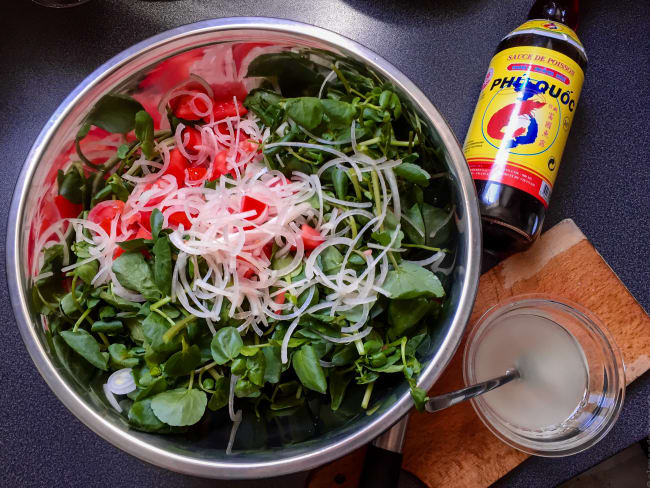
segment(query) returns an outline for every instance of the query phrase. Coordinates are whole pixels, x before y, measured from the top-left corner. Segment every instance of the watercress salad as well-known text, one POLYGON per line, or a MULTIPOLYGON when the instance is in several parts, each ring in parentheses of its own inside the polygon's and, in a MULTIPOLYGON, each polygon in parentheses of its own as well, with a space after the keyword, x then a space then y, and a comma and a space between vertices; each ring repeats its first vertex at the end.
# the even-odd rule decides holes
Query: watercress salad
POLYGON ((138 430, 162 433, 177 432, 200 422, 208 411, 227 410, 236 428, 241 420, 241 408, 252 409, 259 418, 287 413, 320 395, 335 412, 351 389, 364 389, 359 406, 370 413, 381 405, 372 397, 375 385, 396 374, 408 381, 417 408, 422 407, 426 394, 415 385, 421 366, 416 356, 445 303, 446 270, 440 266, 453 244, 453 209, 447 202, 445 173, 414 112, 404 105, 390 85, 339 62, 325 69, 294 53, 277 53, 258 57, 247 70, 257 87, 248 92, 242 84, 211 84, 195 74, 162 96, 159 106, 165 118, 161 125, 133 97, 105 95, 87 116, 75 142, 72 163, 58 173, 55 203, 60 219, 41 225, 33 283, 33 303, 42 316, 54 350, 75 377, 99 376, 106 399, 138 430))

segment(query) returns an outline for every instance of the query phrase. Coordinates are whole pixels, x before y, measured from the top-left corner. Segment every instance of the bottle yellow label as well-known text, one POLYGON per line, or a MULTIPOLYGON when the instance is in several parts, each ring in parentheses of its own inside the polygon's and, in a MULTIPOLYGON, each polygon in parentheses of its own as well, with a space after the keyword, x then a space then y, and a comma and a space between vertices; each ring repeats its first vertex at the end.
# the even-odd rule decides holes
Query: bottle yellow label
POLYGON ((585 74, 576 62, 559 52, 540 47, 522 46, 511 48, 498 52, 491 61, 464 145, 464 152, 474 179, 496 181, 522 190, 534 196, 547 206, 574 115, 585 74))

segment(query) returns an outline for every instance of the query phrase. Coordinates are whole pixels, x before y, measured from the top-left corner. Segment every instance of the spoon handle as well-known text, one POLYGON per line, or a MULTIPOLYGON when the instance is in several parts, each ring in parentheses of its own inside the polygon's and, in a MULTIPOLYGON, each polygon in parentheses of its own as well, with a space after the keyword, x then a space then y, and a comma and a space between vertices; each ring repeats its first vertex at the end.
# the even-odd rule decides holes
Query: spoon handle
POLYGON ((470 386, 445 394, 429 398, 425 405, 425 410, 429 412, 435 412, 441 410, 479 395, 481 395, 520 377, 518 371, 514 370, 508 370, 505 375, 470 386))

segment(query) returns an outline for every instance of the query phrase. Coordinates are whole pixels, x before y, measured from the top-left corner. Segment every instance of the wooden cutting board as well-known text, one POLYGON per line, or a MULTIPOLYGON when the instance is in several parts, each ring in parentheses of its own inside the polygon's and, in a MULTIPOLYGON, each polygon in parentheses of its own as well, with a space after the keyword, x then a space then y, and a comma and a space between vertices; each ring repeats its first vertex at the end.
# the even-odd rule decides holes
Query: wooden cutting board
MULTIPOLYGON (((507 259, 481 277, 477 299, 469 322, 468 331, 482 314, 493 305, 511 296, 527 293, 545 293, 581 304, 601 319, 611 332, 622 352, 626 368, 627 385, 650 368, 650 318, 572 220, 564 220, 543 234, 531 249, 507 259)), ((528 455, 507 446, 491 434, 475 414, 468 401, 434 414, 412 412, 404 448, 403 468, 414 474, 429 487, 486 487, 520 464, 528 455)), ((308 488, 353 488, 357 486, 365 452, 365 447, 314 471, 308 483, 308 488)), ((463 341, 445 372, 431 390, 429 394, 437 395, 463 387, 462 362, 463 341)))

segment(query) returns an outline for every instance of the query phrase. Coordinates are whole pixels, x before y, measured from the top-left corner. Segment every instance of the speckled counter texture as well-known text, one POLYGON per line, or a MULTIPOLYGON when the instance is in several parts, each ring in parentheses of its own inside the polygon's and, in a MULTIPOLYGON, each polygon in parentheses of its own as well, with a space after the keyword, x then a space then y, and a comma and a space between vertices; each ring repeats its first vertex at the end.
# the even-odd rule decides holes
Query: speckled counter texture
MULTIPOLYGON (((95 68, 131 44, 172 27, 213 17, 254 15, 284 17, 333 29, 375 50, 409 76, 440 109, 461 141, 464 137, 487 65, 499 39, 524 19, 532 0, 479 0, 379 1, 364 0, 224 1, 192 0, 178 1, 92 0, 84 6, 59 11, 42 8, 26 0, 7 0, 0 15, 0 196, 0 237, 5 235, 9 201, 25 156, 44 123, 70 90, 95 68)), ((650 37, 650 1, 582 1, 585 13, 579 32, 589 54, 589 67, 546 225, 551 226, 564 218, 572 217, 646 310, 650 309, 650 139, 648 132, 650 116, 650 37)), ((306 475, 254 482, 214 482, 167 472, 121 452, 77 421, 50 391, 34 367, 19 336, 9 302, 3 268, 0 295, 0 395, 3 415, 0 424, 0 486, 121 487, 191 486, 250 487, 255 486, 293 488, 303 485, 306 475)), ((500 482, 498 486, 551 487, 648 434, 650 378, 647 374, 630 387, 622 416, 612 433, 602 443, 580 455, 559 460, 530 459, 500 482)), ((3 238, 0 268, 5 266, 3 238)))

